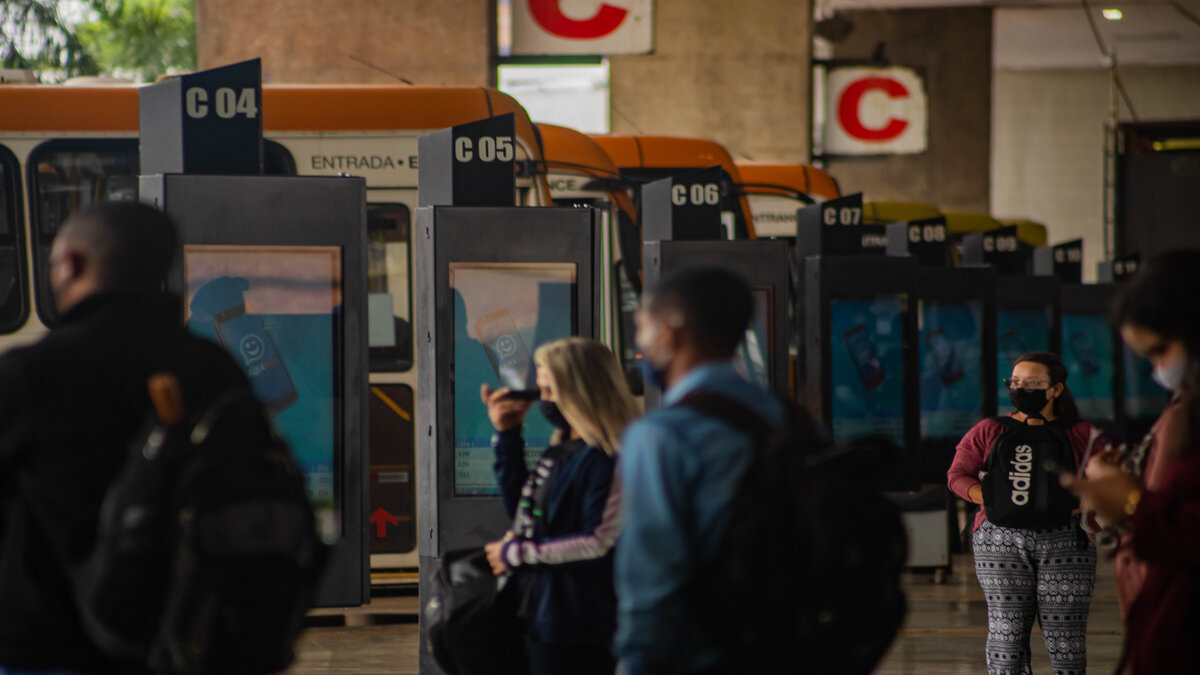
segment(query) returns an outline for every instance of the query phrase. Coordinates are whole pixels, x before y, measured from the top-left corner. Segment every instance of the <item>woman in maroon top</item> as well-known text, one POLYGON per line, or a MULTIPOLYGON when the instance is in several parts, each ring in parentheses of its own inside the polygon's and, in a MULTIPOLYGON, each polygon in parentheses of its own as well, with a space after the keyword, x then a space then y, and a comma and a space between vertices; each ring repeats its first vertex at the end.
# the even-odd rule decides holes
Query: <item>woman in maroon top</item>
POLYGON ((981 505, 974 524, 973 546, 977 576, 987 600, 989 628, 985 654, 990 675, 1031 674, 1029 639, 1035 616, 1041 626, 1054 673, 1064 675, 1082 675, 1086 669, 1086 623, 1095 580, 1096 550, 1081 529, 1074 513, 1077 503, 1057 485, 1057 471, 1071 471, 1084 464, 1090 448, 1101 448, 1106 440, 1090 423, 1080 420, 1078 409, 1066 384, 1067 372, 1059 357, 1045 352, 1022 355, 1013 366, 1012 377, 1005 381, 1016 411, 1006 418, 985 419, 973 427, 960 442, 947 478, 950 489, 968 501, 981 505))
POLYGON ((1158 422, 1152 461, 1162 470, 1148 468, 1142 479, 1128 473, 1129 463, 1104 455, 1088 465, 1087 481, 1066 480, 1100 516, 1116 522, 1124 531, 1124 551, 1138 562, 1140 574, 1126 614, 1126 644, 1120 672, 1135 675, 1200 672, 1200 653, 1192 643, 1200 633, 1200 250, 1178 250, 1154 258, 1120 289, 1113 306, 1113 320, 1129 347, 1152 361, 1155 380, 1175 394, 1173 404, 1158 422))

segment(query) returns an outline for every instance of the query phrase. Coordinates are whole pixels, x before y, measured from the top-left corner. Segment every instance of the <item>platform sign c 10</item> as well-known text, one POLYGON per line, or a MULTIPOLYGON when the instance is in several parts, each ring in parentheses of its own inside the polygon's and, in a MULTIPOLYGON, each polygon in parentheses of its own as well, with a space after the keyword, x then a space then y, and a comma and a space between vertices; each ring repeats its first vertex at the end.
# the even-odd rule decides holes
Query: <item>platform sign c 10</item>
POLYGON ((863 228, 863 202, 861 192, 850 195, 829 200, 800 209, 797 215, 797 254, 802 256, 813 255, 860 255, 865 252, 882 253, 885 247, 884 235, 881 228, 863 228))
POLYGON ((515 164, 517 147, 516 142, 514 115, 510 113, 460 125, 422 136, 418 141, 419 205, 494 206, 513 206, 515 198, 515 164))
POLYGON ((260 174, 262 170, 262 110, 261 59, 252 60, 177 77, 139 89, 140 129, 142 173, 239 174, 260 174))
POLYGON ((1054 274, 1064 283, 1082 283, 1083 253, 1083 239, 1074 240, 1055 245, 1052 248, 1054 274))

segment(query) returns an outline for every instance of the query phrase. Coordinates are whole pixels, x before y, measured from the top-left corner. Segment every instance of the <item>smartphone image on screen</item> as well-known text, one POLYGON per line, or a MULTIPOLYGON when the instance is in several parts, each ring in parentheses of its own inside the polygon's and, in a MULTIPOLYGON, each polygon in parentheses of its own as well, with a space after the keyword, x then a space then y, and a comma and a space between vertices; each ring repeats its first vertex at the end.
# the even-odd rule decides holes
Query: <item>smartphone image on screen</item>
POLYGON ((216 314, 213 319, 214 328, 222 344, 248 375, 254 392, 271 414, 275 414, 294 404, 298 398, 298 393, 270 335, 267 331, 260 316, 245 314, 245 304, 238 304, 216 314))
POLYGON ((938 371, 940 378, 945 385, 949 385, 962 379, 965 375, 961 362, 954 346, 945 335, 943 329, 936 329, 925 334, 925 339, 929 353, 938 371))
POLYGON ((886 375, 874 344, 868 335, 864 324, 860 324, 848 330, 843 335, 843 340, 851 357, 863 386, 868 390, 876 388, 886 379, 886 375))
POLYGON ((1095 353, 1094 345, 1089 334, 1082 332, 1077 332, 1070 336, 1068 340, 1080 369, 1082 375, 1088 377, 1100 371, 1100 365, 1095 353))
POLYGON ((501 385, 516 390, 524 390, 533 389, 529 382, 532 363, 531 356, 508 310, 499 310, 478 318, 474 324, 475 331, 485 350, 501 385))
POLYGON ((1000 336, 999 343, 999 350, 1002 357, 1010 366, 1015 364, 1016 360, 1025 353, 1025 345, 1021 337, 1017 331, 1009 331, 1000 336))

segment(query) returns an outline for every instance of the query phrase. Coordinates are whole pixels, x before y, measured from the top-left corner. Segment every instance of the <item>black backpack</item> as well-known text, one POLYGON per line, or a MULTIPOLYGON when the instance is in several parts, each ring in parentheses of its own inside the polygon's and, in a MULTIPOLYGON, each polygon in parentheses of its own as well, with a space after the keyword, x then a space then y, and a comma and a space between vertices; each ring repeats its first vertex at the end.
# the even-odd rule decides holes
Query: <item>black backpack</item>
POLYGON ((700 569, 693 594, 706 634, 722 651, 721 673, 763 673, 806 672, 824 675, 866 675, 878 665, 902 624, 907 605, 899 580, 907 555, 907 539, 898 507, 880 489, 886 468, 892 464, 897 448, 885 439, 871 438, 835 447, 807 413, 786 401, 787 421, 783 429, 773 429, 756 414, 732 398, 709 392, 696 392, 677 403, 723 421, 755 438, 757 450, 730 503, 731 520, 714 557, 700 569))
POLYGON ((294 649, 327 552, 318 537, 301 470, 284 443, 274 434, 261 405, 249 392, 239 391, 222 396, 192 422, 165 428, 156 424, 142 443, 136 446, 116 482, 111 485, 102 508, 96 545, 87 563, 76 572, 80 610, 93 641, 114 659, 142 665, 157 674, 263 674, 283 670, 294 660, 294 649))
POLYGON ((983 500, 987 519, 995 525, 1026 529, 1048 529, 1066 526, 1072 522, 1072 511, 1079 503, 1059 482, 1059 472, 1076 472, 1075 454, 1061 423, 1054 422, 1038 425, 1029 425, 1009 417, 996 417, 994 421, 1004 428, 987 456, 980 473, 983 500))

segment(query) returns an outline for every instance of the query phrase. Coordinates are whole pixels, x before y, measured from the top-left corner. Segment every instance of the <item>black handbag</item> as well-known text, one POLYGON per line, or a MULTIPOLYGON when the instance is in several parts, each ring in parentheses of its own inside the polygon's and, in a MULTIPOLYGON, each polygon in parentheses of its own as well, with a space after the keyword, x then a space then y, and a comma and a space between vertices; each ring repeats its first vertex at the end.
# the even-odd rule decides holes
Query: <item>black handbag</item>
POLYGON ((520 674, 528 671, 524 650, 524 632, 522 623, 516 616, 517 595, 508 588, 509 579, 494 576, 483 549, 466 549, 446 553, 435 573, 430 597, 424 609, 428 643, 427 647, 446 675, 475 675, 520 674))

